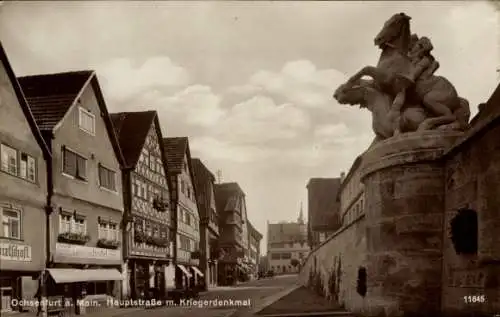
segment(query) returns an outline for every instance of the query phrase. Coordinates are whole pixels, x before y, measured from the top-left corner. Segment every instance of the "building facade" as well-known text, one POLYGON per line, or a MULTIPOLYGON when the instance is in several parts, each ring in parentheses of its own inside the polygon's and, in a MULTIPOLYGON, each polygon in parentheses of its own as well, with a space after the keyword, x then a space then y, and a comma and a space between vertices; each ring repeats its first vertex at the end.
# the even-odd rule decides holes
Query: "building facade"
POLYGON ((200 268, 205 276, 205 284, 207 288, 216 286, 218 277, 218 262, 220 254, 218 244, 219 233, 218 218, 215 200, 215 177, 199 158, 191 159, 194 172, 198 205, 198 209, 200 214, 200 268))
POLYGON ((217 212, 219 216, 219 228, 220 232, 219 241, 219 245, 222 255, 221 259, 219 260, 218 275, 219 284, 226 285, 234 285, 242 276, 245 272, 243 266, 243 260, 246 248, 243 241, 243 228, 244 223, 242 217, 246 210, 245 201, 245 194, 237 183, 228 183, 216 184, 215 188, 217 212))
POLYGON ((123 288, 124 298, 141 298, 152 288, 158 289, 162 298, 169 289, 175 288, 174 278, 175 270, 172 261, 173 238, 172 221, 170 206, 170 196, 167 178, 166 159, 163 149, 162 135, 156 111, 116 113, 110 115, 113 123, 125 161, 122 177, 125 211, 123 217, 133 224, 124 227, 123 234, 123 239, 125 283, 123 288))
POLYGON ((121 292, 121 265, 122 261, 121 244, 121 231, 123 207, 121 168, 123 160, 116 136, 95 74, 92 70, 22 77, 18 79, 37 123, 52 154, 52 160, 48 175, 53 181, 52 211, 47 227, 49 231, 48 273, 47 282, 50 295, 64 295, 70 298, 82 297, 105 301, 108 296, 119 297, 121 292))
POLYGON ((248 221, 249 241, 249 261, 250 273, 252 277, 256 277, 256 275, 259 271, 260 257, 260 246, 263 235, 259 232, 256 229, 251 223, 252 222, 248 221))
POLYGON ((337 198, 341 182, 341 178, 311 178, 306 186, 308 193, 308 243, 311 249, 313 249, 325 241, 327 237, 337 230, 341 226, 340 204, 337 198))
POLYGON ((362 156, 358 156, 352 165, 347 175, 341 174, 341 184, 337 196, 340 203, 340 220, 343 227, 357 221, 357 219, 363 216, 365 211, 364 204, 365 204, 364 195, 364 185, 360 178, 360 171, 362 163, 362 156))
POLYGON ((45 243, 45 210, 50 204, 46 173, 47 162, 50 162, 50 153, 37 126, 0 42, 0 155, 1 159, 0 172, 0 218, 1 222, 0 231, 0 314, 20 308, 11 306, 11 299, 32 299, 39 287, 38 278, 45 267, 46 250, 45 243))
POLYGON ((268 224, 268 229, 267 256, 269 263, 268 265, 269 269, 278 274, 295 273, 299 271, 301 264, 307 256, 310 250, 307 241, 307 226, 304 222, 303 218, 302 209, 297 222, 287 223, 268 224))
POLYGON ((197 286, 204 282, 204 273, 199 269, 200 263, 200 231, 199 224, 200 220, 196 198, 196 191, 193 170, 190 153, 188 139, 187 137, 176 137, 174 138, 163 138, 164 150, 166 154, 168 174, 171 188, 171 204, 174 211, 174 223, 176 235, 176 239, 174 249, 174 255, 177 265, 175 278, 177 286, 181 288, 197 286))

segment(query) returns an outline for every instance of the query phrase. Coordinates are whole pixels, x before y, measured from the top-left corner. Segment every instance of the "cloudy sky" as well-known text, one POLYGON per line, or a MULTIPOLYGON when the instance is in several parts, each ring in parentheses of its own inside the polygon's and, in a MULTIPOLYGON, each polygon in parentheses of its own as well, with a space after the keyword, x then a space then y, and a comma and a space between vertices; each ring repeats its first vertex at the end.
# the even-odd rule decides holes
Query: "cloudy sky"
POLYGON ((461 95, 469 100, 474 114, 478 103, 485 101, 498 83, 497 67, 500 61, 498 41, 500 36, 497 12, 491 4, 483 2, 340 2, 76 2, 57 1, 52 3, 32 2, 3 3, 0 9, 0 36, 17 76, 23 75, 85 69, 96 69, 110 112, 154 109, 159 112, 164 136, 189 136, 193 156, 200 157, 213 172, 222 170, 222 181, 237 181, 246 193, 250 221, 265 235, 267 221, 296 220, 302 200, 307 213, 306 183, 310 177, 335 177, 349 168, 355 157, 369 145, 373 137, 369 113, 357 108, 338 105, 331 97, 333 90, 361 67, 377 63, 379 51, 373 44, 373 38, 389 16, 402 11, 411 16, 412 31, 431 38, 435 47, 434 54, 442 66, 438 72, 452 81, 461 95))

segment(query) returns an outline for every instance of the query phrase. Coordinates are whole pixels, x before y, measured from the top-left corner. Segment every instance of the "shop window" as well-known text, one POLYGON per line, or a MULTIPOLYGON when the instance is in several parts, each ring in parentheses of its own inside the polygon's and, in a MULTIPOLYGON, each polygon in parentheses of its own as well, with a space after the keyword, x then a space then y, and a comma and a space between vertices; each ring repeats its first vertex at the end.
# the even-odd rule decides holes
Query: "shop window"
POLYGON ((362 296, 362 297, 366 296, 367 290, 367 275, 366 268, 362 267, 361 266, 358 270, 357 287, 356 289, 358 294, 362 296))
POLYGON ((461 209, 456 216, 452 219, 450 223, 451 227, 451 239, 455 250, 457 254, 476 254, 478 249, 478 219, 477 214, 474 210, 468 209, 461 209))

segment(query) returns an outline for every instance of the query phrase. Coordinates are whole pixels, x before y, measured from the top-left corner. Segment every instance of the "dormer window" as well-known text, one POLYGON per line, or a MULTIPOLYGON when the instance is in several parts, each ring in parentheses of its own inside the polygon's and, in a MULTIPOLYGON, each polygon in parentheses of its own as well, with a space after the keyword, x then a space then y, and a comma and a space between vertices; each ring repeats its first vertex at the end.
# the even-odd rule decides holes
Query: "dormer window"
POLYGON ((95 136, 95 115, 93 114, 89 111, 81 107, 79 107, 79 128, 84 131, 91 135, 95 136))

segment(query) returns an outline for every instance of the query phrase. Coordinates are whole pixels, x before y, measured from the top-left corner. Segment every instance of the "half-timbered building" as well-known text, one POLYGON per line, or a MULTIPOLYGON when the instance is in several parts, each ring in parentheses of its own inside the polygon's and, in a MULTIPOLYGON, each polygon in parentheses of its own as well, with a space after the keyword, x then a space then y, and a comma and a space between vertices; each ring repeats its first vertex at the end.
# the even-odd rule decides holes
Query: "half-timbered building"
POLYGON ((161 297, 171 287, 175 287, 174 280, 174 269, 171 265, 173 244, 171 237, 171 214, 169 206, 169 190, 167 178, 166 166, 162 142, 162 135, 156 111, 146 111, 142 112, 129 112, 115 113, 111 115, 114 127, 117 133, 126 164, 123 173, 125 217, 132 223, 123 232, 125 266, 127 274, 126 297, 139 298, 147 294, 151 288, 159 289, 161 297))
POLYGON ((175 254, 176 264, 176 283, 178 288, 184 288, 196 285, 203 281, 204 275, 199 268, 200 262, 200 255, 199 246, 200 240, 199 217, 194 178, 194 173, 191 160, 188 139, 187 137, 164 138, 164 148, 166 152, 168 170, 168 174, 170 179, 172 209, 174 212, 175 221, 174 221, 176 236, 175 254))

